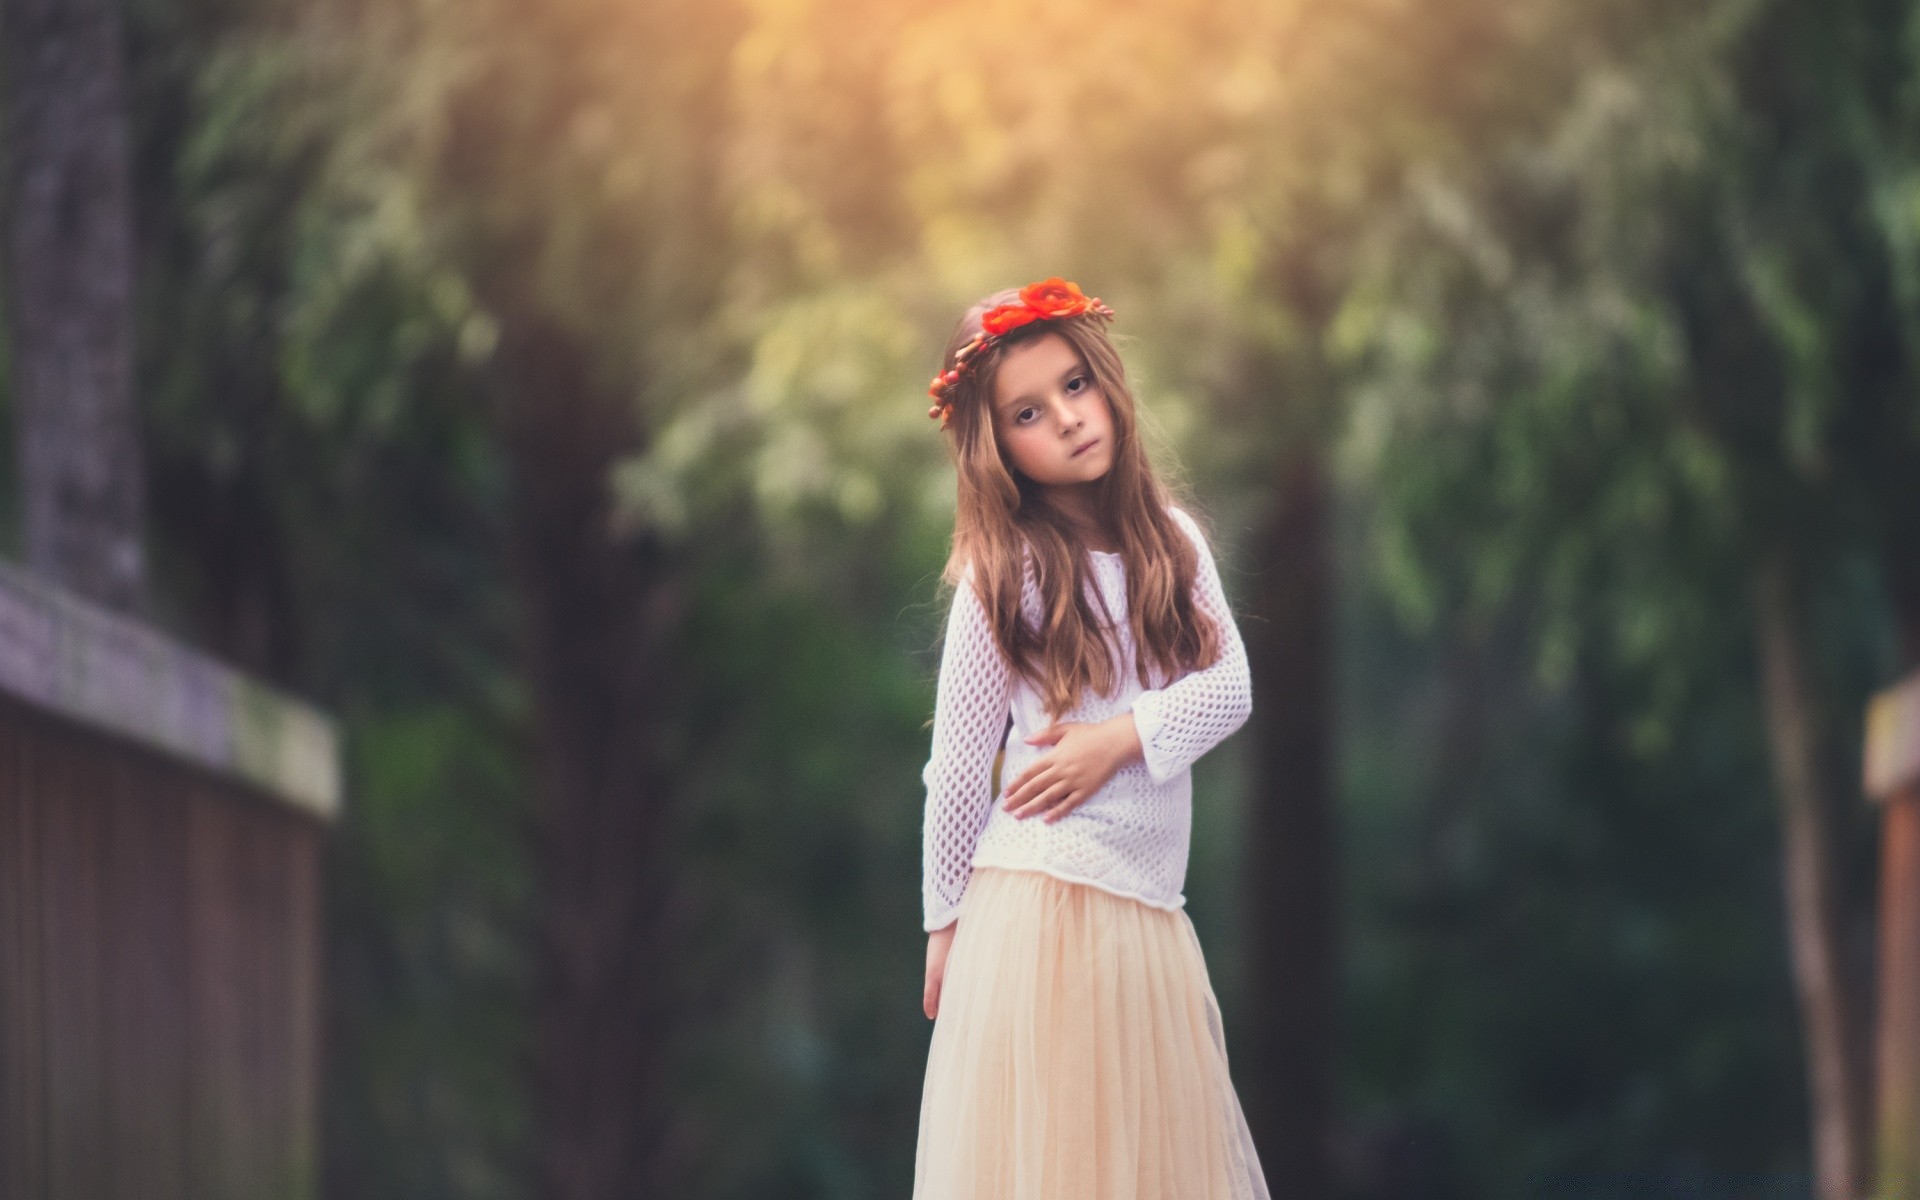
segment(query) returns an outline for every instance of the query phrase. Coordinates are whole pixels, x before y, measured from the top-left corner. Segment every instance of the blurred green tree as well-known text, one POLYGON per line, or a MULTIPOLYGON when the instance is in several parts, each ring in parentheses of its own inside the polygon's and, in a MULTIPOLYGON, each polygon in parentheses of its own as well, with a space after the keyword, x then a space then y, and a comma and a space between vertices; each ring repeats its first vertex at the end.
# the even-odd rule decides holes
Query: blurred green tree
POLYGON ((1524 588, 1544 602, 1540 670, 1563 681, 1587 647, 1648 676, 1655 688, 1634 732, 1650 749, 1683 736, 1697 648, 1735 612, 1745 620, 1779 808, 1787 930, 1803 1024, 1817 1194, 1854 1197, 1869 1179, 1863 886, 1856 871, 1864 819, 1835 729, 1854 729, 1864 693, 1825 681, 1810 605, 1835 591, 1860 559, 1878 573, 1902 644, 1880 667, 1916 661, 1914 562, 1920 523, 1920 408, 1915 407, 1911 210, 1912 120, 1900 55, 1905 16, 1871 3, 1822 12, 1729 4, 1666 19, 1622 43, 1596 38, 1565 100, 1529 120, 1470 169, 1425 171, 1408 191, 1401 233, 1380 239, 1368 280, 1341 319, 1340 339, 1373 375, 1359 416, 1388 506, 1380 535, 1408 615, 1423 620, 1452 598, 1483 614, 1524 588))
MULTIPOLYGON (((1776 919, 1752 890, 1766 825, 1738 800, 1762 756, 1750 672, 1751 535, 1788 511, 1819 645, 1792 653, 1861 676, 1860 532, 1896 504, 1813 477, 1747 514, 1770 454, 1677 414, 1712 393, 1686 345, 1707 334, 1796 347, 1750 297, 1721 218, 1779 190, 1727 165, 1728 121, 1728 65, 1776 15, 1706 27, 1656 6, 1205 4, 1186 12, 773 1, 699 11, 574 0, 533 13, 495 4, 143 9, 143 185, 153 193, 143 370, 152 371, 159 566, 206 637, 350 714, 356 787, 335 870, 338 1085, 330 1102, 330 1185, 354 1196, 513 1195, 564 1166, 716 1196, 878 1194, 907 1176, 923 1029, 911 915, 918 799, 951 481, 920 399, 947 320, 987 288, 1060 272, 1112 299, 1160 449, 1202 478, 1262 662, 1261 722, 1204 779, 1195 864, 1229 862, 1243 786, 1268 877, 1247 932, 1258 959, 1216 958, 1283 1037, 1233 1039, 1274 1178, 1390 1195, 1395 1156, 1429 1194, 1495 1194, 1562 1166, 1748 1160, 1783 1127, 1775 996, 1754 986, 1776 919), (1408 1165, 1402 1126, 1431 1118, 1463 1161, 1408 1165), (1506 621, 1531 620, 1547 700, 1523 694, 1506 621), (535 1127, 599 1077, 611 1096, 554 1138, 535 1127), (1334 1108, 1359 1101, 1388 1113, 1378 1144, 1334 1108), (516 1070, 539 1056, 548 1091, 523 1095, 516 1070), (1383 571, 1401 628, 1363 591, 1383 571), (546 1041, 522 1016, 544 979, 546 1041)), ((1815 157, 1801 210, 1763 210, 1797 281, 1857 265, 1853 244, 1814 245, 1815 157)), ((1866 411, 1850 402, 1760 424, 1834 438, 1866 411)), ((1193 879, 1196 919, 1242 924, 1206 868, 1193 879)), ((1701 358, 1761 380, 1780 373, 1721 346, 1701 358)), ((1897 484, 1902 441, 1873 435, 1882 478, 1897 484)))

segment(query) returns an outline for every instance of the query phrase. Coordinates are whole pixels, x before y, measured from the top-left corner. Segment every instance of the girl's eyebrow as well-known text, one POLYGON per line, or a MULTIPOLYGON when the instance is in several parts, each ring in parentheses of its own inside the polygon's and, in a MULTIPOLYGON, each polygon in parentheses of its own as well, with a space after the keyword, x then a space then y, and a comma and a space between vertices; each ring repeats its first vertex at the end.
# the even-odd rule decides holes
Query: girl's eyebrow
MULTIPOLYGON (((1019 405, 1027 402, 1032 399, 1032 393, 1016 397, 1002 406, 1002 411, 1008 411, 1019 405)), ((1059 377, 1059 382, 1063 383, 1074 376, 1083 372, 1083 365, 1077 362, 1059 377)))

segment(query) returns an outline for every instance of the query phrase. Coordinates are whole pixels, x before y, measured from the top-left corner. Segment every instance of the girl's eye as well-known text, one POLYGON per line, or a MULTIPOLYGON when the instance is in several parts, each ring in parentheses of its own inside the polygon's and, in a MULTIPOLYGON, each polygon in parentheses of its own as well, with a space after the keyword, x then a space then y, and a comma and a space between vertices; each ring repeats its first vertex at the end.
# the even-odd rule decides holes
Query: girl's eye
MULTIPOLYGON (((1068 381, 1068 395, 1077 395, 1086 390, 1086 387, 1090 382, 1087 376, 1076 376, 1068 381)), ((1014 419, 1016 424, 1025 423, 1024 419, 1028 413, 1037 413, 1037 408, 1027 407, 1016 412, 1014 419)))

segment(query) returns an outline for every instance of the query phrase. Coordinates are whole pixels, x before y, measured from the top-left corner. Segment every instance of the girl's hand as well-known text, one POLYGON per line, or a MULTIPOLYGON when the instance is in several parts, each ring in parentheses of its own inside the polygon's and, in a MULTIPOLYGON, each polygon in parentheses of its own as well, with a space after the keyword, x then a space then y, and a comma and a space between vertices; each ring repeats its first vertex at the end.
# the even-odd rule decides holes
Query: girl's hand
POLYGON ((1029 744, 1052 744, 1056 749, 1034 762, 1014 780, 1004 792, 1003 806, 1018 819, 1042 813, 1051 824, 1093 795, 1126 762, 1141 757, 1142 752, 1132 712, 1126 712, 1100 723, 1060 722, 1027 737, 1029 744))
POLYGON ((923 1009, 929 1020, 937 1017, 940 996, 948 954, 958 923, 957 919, 946 927, 929 933, 925 982, 923 994, 923 1009))

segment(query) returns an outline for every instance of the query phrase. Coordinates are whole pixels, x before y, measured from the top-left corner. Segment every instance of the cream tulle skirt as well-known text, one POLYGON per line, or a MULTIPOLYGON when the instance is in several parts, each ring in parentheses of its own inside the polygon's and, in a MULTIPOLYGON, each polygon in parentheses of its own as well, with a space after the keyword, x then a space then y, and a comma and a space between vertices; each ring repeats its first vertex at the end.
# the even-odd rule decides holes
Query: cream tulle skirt
POLYGON ((1217 1004, 1194 929, 1184 909, 1167 910, 1035 871, 980 867, 971 877, 945 970, 923 1088, 913 1200, 1268 1200, 1269 1193, 1232 1083, 1217 1004))

